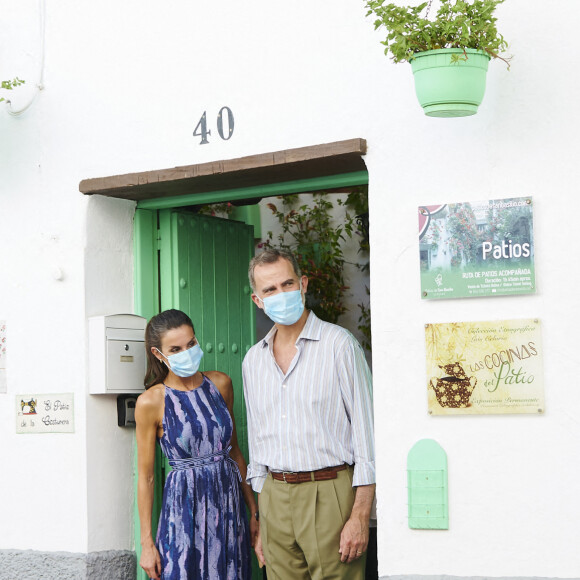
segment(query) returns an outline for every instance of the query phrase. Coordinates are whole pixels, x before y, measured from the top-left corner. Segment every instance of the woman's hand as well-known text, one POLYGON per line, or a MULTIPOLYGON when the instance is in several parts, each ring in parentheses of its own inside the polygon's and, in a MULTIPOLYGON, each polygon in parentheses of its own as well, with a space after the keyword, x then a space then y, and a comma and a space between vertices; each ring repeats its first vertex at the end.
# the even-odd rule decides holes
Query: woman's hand
POLYGON ((150 578, 156 580, 160 580, 161 570, 161 562, 159 552, 153 543, 143 546, 142 549, 140 561, 140 565, 150 578))
POLYGON ((250 536, 251 546, 254 547, 256 543, 257 539, 259 535, 259 522, 256 518, 255 513, 253 513, 250 518, 249 524, 250 526, 250 536))
POLYGON ((162 423, 165 391, 163 385, 158 385, 151 388, 139 396, 135 410, 138 469, 137 499, 140 524, 140 530, 142 551, 140 565, 150 577, 156 580, 160 580, 161 568, 160 556, 154 544, 151 527, 153 499, 155 483, 154 474, 156 435, 162 423))

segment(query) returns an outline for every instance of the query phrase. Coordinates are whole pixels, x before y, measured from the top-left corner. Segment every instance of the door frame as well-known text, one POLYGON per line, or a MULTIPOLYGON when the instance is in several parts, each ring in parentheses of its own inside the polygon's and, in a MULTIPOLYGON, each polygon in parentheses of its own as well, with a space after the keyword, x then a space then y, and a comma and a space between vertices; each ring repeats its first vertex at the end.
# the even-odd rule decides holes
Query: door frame
MULTIPOLYGON (((185 206, 233 201, 252 200, 256 203, 260 198, 298 193, 311 193, 317 191, 329 191, 368 184, 368 173, 365 169, 345 173, 329 175, 236 188, 184 194, 175 196, 141 200, 137 202, 134 220, 133 244, 134 248, 134 312, 144 317, 148 320, 159 311, 160 305, 158 252, 160 247, 158 236, 159 227, 158 220, 158 210, 184 207, 185 206)), ((137 496, 137 459, 135 450, 134 503, 134 518, 135 524, 134 535, 138 578, 145 578, 138 564, 140 552, 140 529, 138 523, 137 496)), ((159 506, 162 498, 161 486, 157 486, 154 501, 159 506)))

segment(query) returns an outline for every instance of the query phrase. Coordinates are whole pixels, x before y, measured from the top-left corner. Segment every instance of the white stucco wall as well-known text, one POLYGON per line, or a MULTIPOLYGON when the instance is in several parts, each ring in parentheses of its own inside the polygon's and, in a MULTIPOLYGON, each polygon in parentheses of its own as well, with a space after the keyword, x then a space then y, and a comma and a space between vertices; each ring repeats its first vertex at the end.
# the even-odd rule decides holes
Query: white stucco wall
MULTIPOLYGON (((565 216, 574 203, 573 184, 577 181, 578 123, 569 113, 574 104, 565 98, 578 90, 578 78, 565 75, 566 57, 554 68, 533 47, 538 36, 553 40, 573 34, 575 19, 563 16, 578 7, 570 2, 558 3, 554 13, 546 14, 538 2, 508 2, 498 12, 514 56, 511 72, 496 62, 489 67, 487 95, 477 117, 447 121, 423 118, 417 110, 385 110, 382 128, 396 145, 380 153, 372 144, 381 137, 373 131, 365 134, 371 144, 367 161, 370 175, 374 370, 378 453, 379 543, 381 574, 431 574, 580 577, 580 557, 575 547, 575 521, 580 512, 580 503, 573 485, 579 471, 569 463, 580 452, 577 413, 580 397, 574 386, 574 332, 580 313, 575 294, 580 277, 573 264, 575 233, 565 216), (415 208, 420 204, 495 198, 532 195, 534 200, 537 290, 534 296, 442 301, 420 301, 415 208), (537 317, 542 321, 546 409, 544 416, 430 417, 426 414, 423 323, 537 317), (449 462, 450 531, 446 532, 413 531, 407 528, 405 457, 414 442, 425 437, 435 438, 447 451, 449 462)), ((397 78, 396 98, 412 92, 411 84, 397 78)))
MULTIPOLYGON (((87 395, 87 473, 88 551, 115 549, 132 549, 133 519, 133 479, 134 429, 117 427, 117 397, 113 395, 87 395)), ((86 281, 85 285, 86 317, 117 313, 133 313, 132 290, 133 286, 132 225, 135 203, 130 201, 111 199, 96 196, 89 199, 86 227, 85 262, 86 281)))
MULTIPOLYGON (((0 394, 0 458, 5 466, 0 497, 0 547, 79 551, 131 546, 131 529, 116 516, 124 508, 132 477, 131 438, 117 427, 113 399, 94 399, 86 393, 86 317, 131 308, 131 203, 82 198, 77 189, 81 179, 209 161, 357 137, 367 138, 371 222, 373 339, 377 434, 379 561, 380 575, 543 576, 571 578, 580 576, 580 558, 574 544, 580 503, 574 484, 578 476, 580 390, 575 388, 574 328, 580 317, 575 293, 580 275, 573 265, 576 236, 573 221, 580 121, 575 113, 579 81, 572 58, 580 7, 575 0, 529 0, 511 0, 499 8, 500 24, 515 56, 509 73, 501 63, 491 63, 486 97, 476 117, 450 120, 426 119, 416 102, 409 66, 390 64, 361 2, 352 0, 299 0, 289 5, 267 2, 112 1, 88 4, 65 0, 47 7, 45 90, 25 115, 15 119, 0 111, 0 316, 9 326, 8 394, 0 394), (520 196, 534 196, 537 292, 534 296, 428 302, 420 300, 416 209, 419 204, 520 196), (538 316, 543 328, 546 410, 544 416, 428 417, 426 410, 423 331, 424 322, 497 319, 538 316), (407 527, 405 455, 418 438, 436 438, 449 455, 450 531, 409 531, 407 527), (27 392, 75 392, 75 435, 15 435, 14 395, 27 392), (228 142, 218 138, 214 118, 224 104, 235 114, 235 133, 228 142), (199 145, 192 131, 205 110, 212 133, 209 145, 199 145), (61 282, 53 277, 57 266, 65 274, 61 282)), ((35 5, 16 12, 12 3, 1 0, 2 14, 11 14, 13 33, 0 38, 0 77, 35 75, 35 5)))

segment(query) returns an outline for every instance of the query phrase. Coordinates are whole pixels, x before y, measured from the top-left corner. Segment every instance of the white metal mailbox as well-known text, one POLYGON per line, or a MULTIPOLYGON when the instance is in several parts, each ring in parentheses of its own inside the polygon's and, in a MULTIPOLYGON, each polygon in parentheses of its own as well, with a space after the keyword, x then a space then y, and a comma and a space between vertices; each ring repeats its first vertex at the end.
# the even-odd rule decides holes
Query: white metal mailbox
POLYGON ((89 393, 94 394, 127 394, 140 393, 144 391, 143 381, 146 370, 145 335, 146 318, 131 314, 116 314, 118 315, 98 316, 89 318, 89 393))

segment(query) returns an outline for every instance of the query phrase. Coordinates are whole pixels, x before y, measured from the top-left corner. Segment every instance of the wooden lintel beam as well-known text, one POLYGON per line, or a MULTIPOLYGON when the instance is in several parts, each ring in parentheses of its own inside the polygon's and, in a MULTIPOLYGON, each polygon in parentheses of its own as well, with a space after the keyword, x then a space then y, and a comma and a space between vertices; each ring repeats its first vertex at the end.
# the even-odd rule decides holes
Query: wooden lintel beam
POLYGON ((89 195, 96 194, 127 199, 139 200, 190 193, 223 189, 225 183, 238 183, 242 186, 258 185, 273 180, 283 181, 359 170, 365 166, 360 157, 366 153, 366 140, 359 138, 353 139, 232 159, 166 169, 87 179, 80 182, 79 189, 83 194, 89 195))

